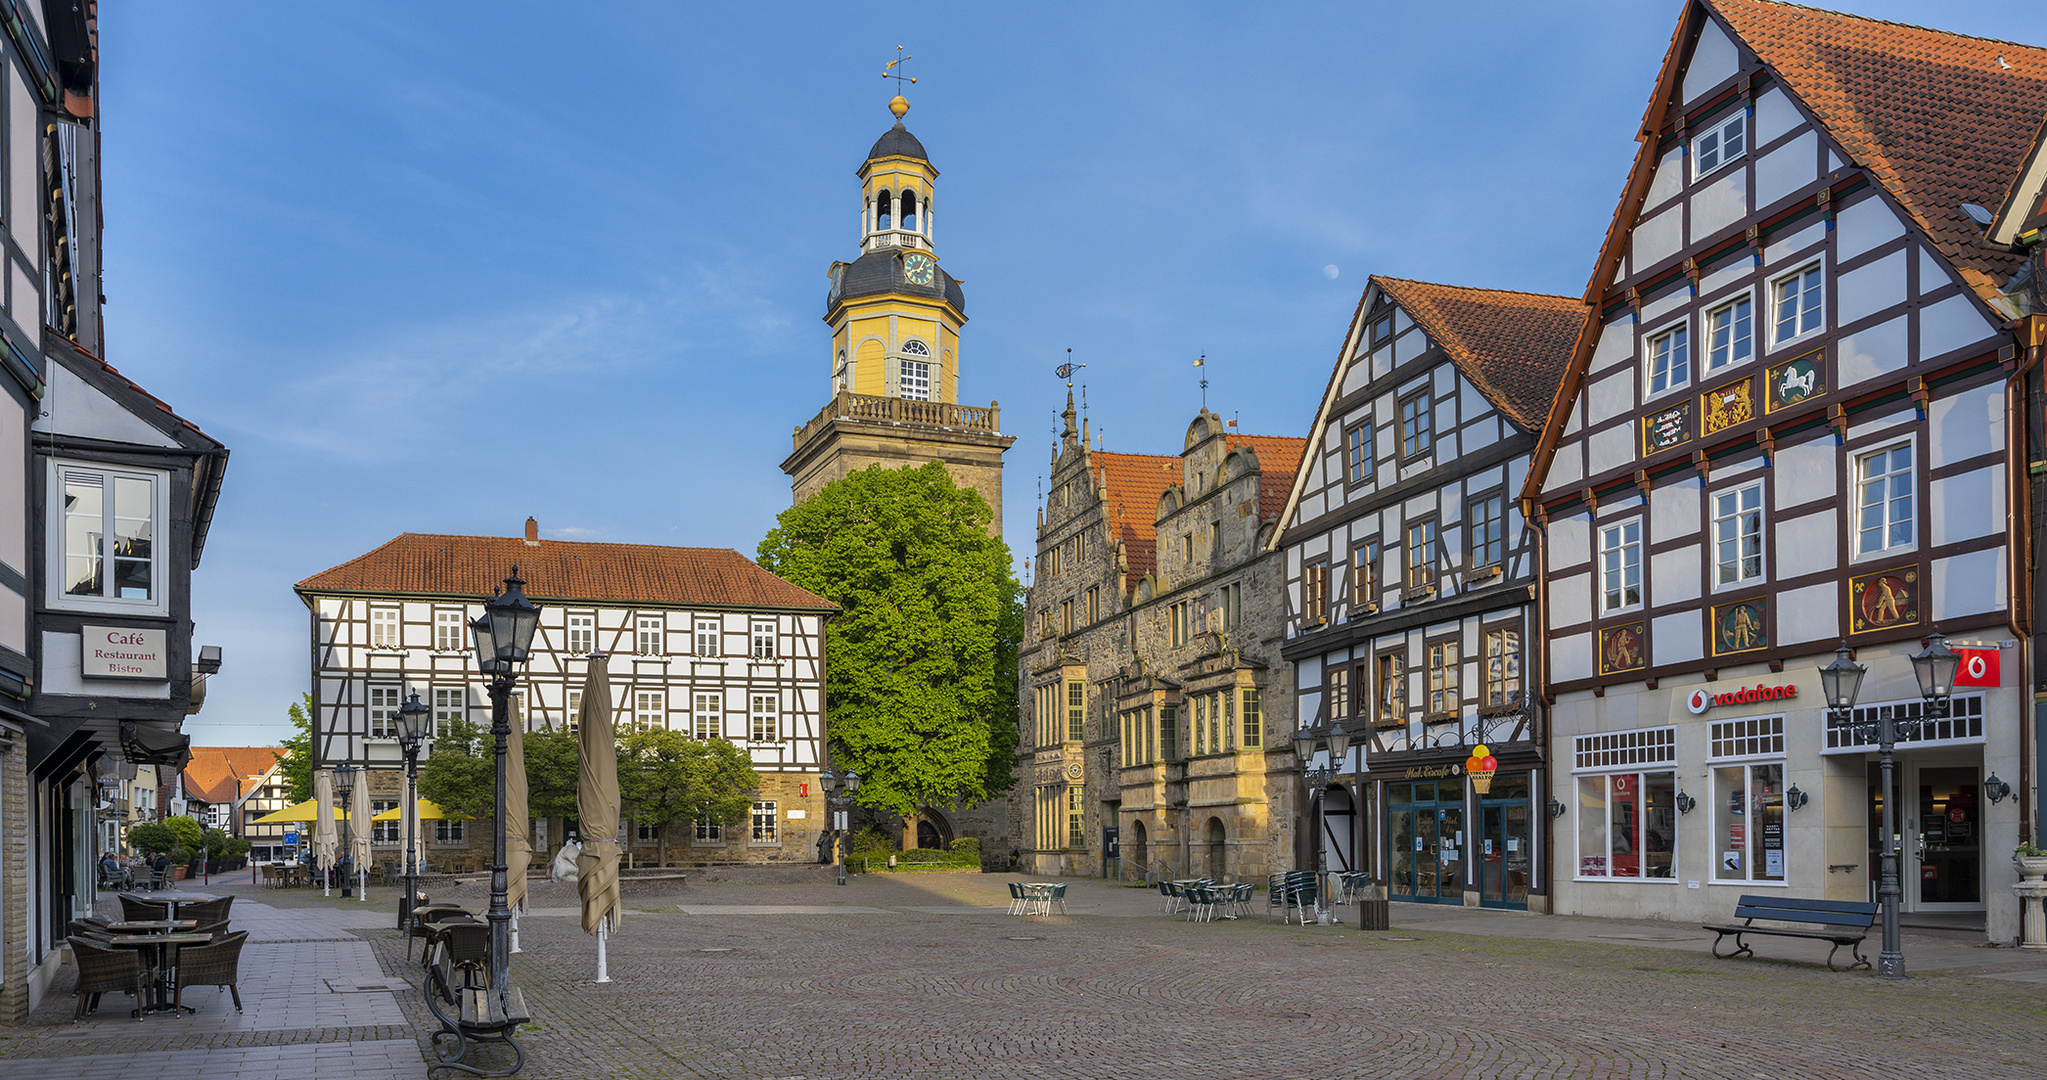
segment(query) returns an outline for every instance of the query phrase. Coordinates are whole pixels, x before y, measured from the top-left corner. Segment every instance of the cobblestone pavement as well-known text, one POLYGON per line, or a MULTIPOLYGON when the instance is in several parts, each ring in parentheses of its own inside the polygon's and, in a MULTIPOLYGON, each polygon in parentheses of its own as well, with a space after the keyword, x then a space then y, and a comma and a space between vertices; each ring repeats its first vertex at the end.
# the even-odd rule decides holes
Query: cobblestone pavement
MULTIPOLYGON (((856 1077, 1064 1078, 1601 1077, 1819 1078, 2038 1077, 2047 1021, 2047 959, 2013 950, 1976 948, 1967 935, 1911 934, 1905 949, 1915 977, 1899 985, 1823 968, 1824 945, 1784 940, 1761 949, 1770 960, 1716 961, 1704 953, 1712 937, 1678 924, 1566 919, 1395 906, 1393 932, 1277 925, 1255 912, 1239 921, 1192 924, 1158 914, 1155 894, 1075 881, 1065 917, 1008 917, 1005 877, 976 875, 863 876, 841 889, 815 868, 694 871, 688 882, 626 882, 627 917, 610 948, 612 983, 593 985, 595 941, 579 932, 572 886, 536 885, 513 973, 535 1015, 524 1077, 712 1077, 735 1080, 821 1080, 856 1077)), ((434 1027, 415 988, 377 996, 403 1013, 397 1026, 228 1032, 188 1038, 297 1040, 322 1046, 216 1045, 177 1076, 317 1076, 308 1060, 366 1052, 371 1075, 424 1076, 424 1036, 434 1027)), ((373 890, 373 903, 349 909, 315 894, 261 893, 287 927, 350 925, 389 978, 411 978, 403 939, 388 928, 390 890, 373 890)), ((138 1025, 124 1019, 79 1026, 125 1030, 90 1040, 35 1033, 0 1049, 0 1057, 50 1056, 53 1043, 76 1044, 61 1063, 0 1060, 0 1079, 77 1075, 83 1057, 173 1026, 169 1019, 138 1025)), ((156 1041, 148 1072, 109 1061, 93 1074, 169 1076, 170 1042, 156 1041)), ((481 880, 437 884, 434 896, 480 909, 487 898, 481 880)), ((280 948, 332 949, 326 938, 280 948)))

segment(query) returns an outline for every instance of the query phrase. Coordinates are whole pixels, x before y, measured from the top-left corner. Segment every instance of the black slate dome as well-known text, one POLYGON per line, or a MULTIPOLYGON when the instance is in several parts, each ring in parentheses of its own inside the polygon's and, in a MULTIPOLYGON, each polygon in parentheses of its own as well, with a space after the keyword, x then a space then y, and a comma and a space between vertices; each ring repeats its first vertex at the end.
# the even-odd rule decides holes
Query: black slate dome
POLYGON ((900 156, 929 162, 928 155, 920 141, 904 127, 900 120, 874 144, 867 160, 893 156, 900 156))
POLYGON ((840 303, 864 297, 892 293, 931 297, 947 303, 964 318, 966 313, 963 291, 959 283, 940 266, 930 284, 920 285, 909 281, 902 268, 902 259, 916 249, 893 248, 869 252, 842 268, 838 294, 827 298, 827 313, 840 303))

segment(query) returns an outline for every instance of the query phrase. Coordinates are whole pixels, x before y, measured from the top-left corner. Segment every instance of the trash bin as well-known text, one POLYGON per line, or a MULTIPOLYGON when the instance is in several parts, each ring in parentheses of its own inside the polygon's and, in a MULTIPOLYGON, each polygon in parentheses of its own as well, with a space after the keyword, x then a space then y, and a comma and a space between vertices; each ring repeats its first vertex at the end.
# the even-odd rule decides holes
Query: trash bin
POLYGON ((1375 930, 1382 931, 1390 929, 1390 912, 1386 886, 1379 884, 1368 884, 1360 889, 1358 894, 1359 916, 1359 928, 1363 930, 1375 930))

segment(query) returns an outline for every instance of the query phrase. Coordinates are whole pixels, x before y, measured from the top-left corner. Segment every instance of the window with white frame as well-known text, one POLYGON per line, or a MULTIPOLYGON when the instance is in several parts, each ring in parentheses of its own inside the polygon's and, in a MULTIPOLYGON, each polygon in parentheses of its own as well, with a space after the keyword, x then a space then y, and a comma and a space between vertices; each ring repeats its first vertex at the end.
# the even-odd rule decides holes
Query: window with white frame
POLYGON ((1772 284, 1773 325, 1772 344, 1784 343, 1821 329, 1823 324, 1823 280, 1821 268, 1816 263, 1775 280, 1772 284))
POLYGON ((434 648, 438 651, 466 651, 469 647, 467 622, 463 611, 438 609, 434 613, 434 648))
POLYGON ((1689 325, 1681 323, 1652 337, 1648 346, 1649 368, 1649 394, 1654 395, 1690 383, 1689 325))
POLYGON ((371 607, 369 614, 370 630, 370 645, 374 648, 400 648, 401 642, 400 609, 394 606, 371 607))
POLYGON ((1577 877, 1583 879, 1646 880, 1676 880, 1676 776, 1670 765, 1675 761, 1675 727, 1586 734, 1575 739, 1577 846, 1577 877))
POLYGON ((1460 645, 1455 639, 1425 643, 1424 651, 1426 660, 1427 694, 1425 712, 1429 718, 1450 717, 1457 715, 1461 708, 1461 680, 1460 645))
POLYGON ((777 635, 775 622, 768 620, 754 620, 751 625, 752 659, 774 659, 777 655, 777 635))
POLYGON ((1508 705, 1520 700, 1522 689, 1522 652, 1521 631, 1517 626, 1486 630, 1483 637, 1485 666, 1485 696, 1483 701, 1486 706, 1508 705))
POLYGON ((1715 123, 1693 139, 1692 146, 1695 178, 1703 176, 1740 157, 1745 153, 1746 135, 1746 110, 1737 110, 1731 118, 1715 123))
POLYGON ((1705 316, 1709 351, 1707 371, 1717 371, 1748 360, 1753 357, 1752 318, 1752 304, 1750 298, 1745 295, 1731 302, 1713 309, 1705 316))
POLYGON ((1709 763, 1713 778, 1712 801, 1714 848, 1714 881, 1784 882, 1788 876, 1785 837, 1784 717, 1780 715, 1713 722, 1709 730, 1709 763))
POLYGON ((1601 534, 1602 611, 1615 611, 1638 605, 1641 601, 1641 520, 1636 519, 1603 528, 1601 534))
POLYGON ((658 616, 641 616, 636 619, 637 652, 641 655, 654 656, 661 655, 665 650, 664 618, 658 616))
POLYGON ((583 698, 583 692, 579 690, 569 690, 567 694, 567 702, 564 723, 564 729, 572 733, 577 732, 579 724, 583 698))
POLYGON ((571 611, 567 617, 566 651, 575 656, 585 656, 595 651, 595 612, 576 613, 571 611))
POLYGON ((1715 550, 1715 581, 1719 586, 1760 579, 1763 575, 1763 484, 1758 481, 1733 490, 1716 493, 1713 498, 1713 534, 1715 550))
POLYGON ((721 621, 715 618, 698 618, 694 623, 695 654, 702 657, 714 657, 720 655, 721 645, 721 621))
POLYGON ((1913 546, 1915 538, 1913 447, 1909 442, 1856 456, 1856 534, 1858 555, 1913 546))
POLYGON ((432 692, 432 712, 431 723, 426 734, 428 738, 433 738, 436 732, 446 730, 446 725, 466 719, 466 690, 461 687, 435 688, 432 692))
POLYGON ((167 514, 167 475, 61 463, 53 463, 52 487, 62 502, 61 518, 53 522, 51 583, 52 601, 123 610, 164 606, 157 533, 167 514))
MULTIPOLYGON (((371 842, 376 845, 397 844, 403 842, 400 833, 402 826, 402 820, 371 821, 371 842)), ((371 802, 371 811, 373 817, 398 808, 400 804, 394 800, 373 800, 371 802)))
POLYGON ((394 686, 372 686, 367 688, 368 714, 368 737, 374 739, 390 739, 398 736, 396 714, 401 705, 401 688, 394 686))
POLYGON ((716 846, 724 844, 723 827, 715 821, 697 820, 693 823, 694 829, 693 843, 699 845, 716 846))
POLYGON ((899 393, 902 398, 913 400, 929 400, 931 395, 931 366, 928 360, 910 358, 914 356, 928 357, 929 353, 922 343, 913 340, 905 343, 903 348, 904 358, 899 360, 898 383, 899 393))
POLYGON ((1373 426, 1368 418, 1345 432, 1345 464, 1347 483, 1354 485, 1363 483, 1371 478, 1373 467, 1373 426))
POLYGON ((634 725, 637 730, 652 730, 666 727, 665 704, 665 692, 658 690, 636 690, 634 694, 634 725))
POLYGON ((779 741, 778 702, 775 694, 752 694, 750 698, 750 740, 757 743, 769 743, 779 741))
POLYGON ((692 735, 700 741, 723 737, 722 718, 722 694, 715 692, 695 692, 693 696, 693 720, 692 735))
POLYGON ((457 819, 442 819, 434 822, 435 830, 433 839, 436 843, 447 844, 460 844, 464 842, 464 821, 457 819))
POLYGON ((756 844, 773 844, 778 842, 777 817, 777 804, 773 801, 757 801, 752 804, 750 819, 750 842, 756 844))

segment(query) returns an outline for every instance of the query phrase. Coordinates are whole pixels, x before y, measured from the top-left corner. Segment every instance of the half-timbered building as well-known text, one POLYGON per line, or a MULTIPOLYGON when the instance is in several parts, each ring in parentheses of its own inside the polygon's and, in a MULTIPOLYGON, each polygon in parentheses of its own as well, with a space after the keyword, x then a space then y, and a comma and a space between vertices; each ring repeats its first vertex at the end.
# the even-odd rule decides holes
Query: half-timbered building
POLYGON ((2017 380, 2036 358, 2040 321, 2017 319, 2024 259, 1985 238, 1991 210, 2006 205, 2047 111, 2047 50, 1756 0, 1703 0, 1685 7, 1637 137, 1641 146, 1584 298, 1592 319, 1539 443, 1525 496, 1545 535, 1546 673, 1557 776, 1557 911, 1692 919, 1724 915, 1736 894, 1768 889, 1805 897, 1866 900, 1876 886, 1879 800, 1900 810, 1906 910, 1985 916, 1991 937, 2009 939, 2018 925, 2009 857, 2031 801, 2029 606, 2024 580, 2026 414, 2017 380), (1902 743, 1897 788, 1881 792, 1873 752, 1851 722, 1921 708, 1911 657, 1935 631, 1979 651, 1947 718, 1926 723, 1902 743), (1828 716, 1817 671, 1844 641, 1868 671, 1852 718, 1828 716))
MULTIPOLYGON (((591 654, 608 654, 614 721, 621 729, 663 728, 734 743, 746 751, 763 780, 749 821, 733 829, 709 822, 673 826, 666 848, 671 862, 815 861, 823 806, 816 784, 824 734, 824 622, 835 606, 775 576, 733 550, 543 540, 529 517, 524 538, 404 534, 371 552, 306 579, 295 587, 310 614, 315 769, 350 763, 366 768, 373 806, 379 813, 402 803, 402 761, 393 714, 411 692, 431 707, 434 726, 457 718, 488 727, 491 709, 485 682, 476 670, 469 628, 496 586, 516 568, 528 595, 543 608, 530 662, 514 691, 527 729, 561 728, 577 718, 591 654)), ((468 858, 488 847, 489 823, 434 822, 425 843, 429 858, 468 858)), ((660 826, 636 827, 627 841, 636 858, 653 859, 661 846, 660 826)), ((404 842, 396 829, 378 827, 372 843, 396 854, 404 842)), ((555 849, 566 837, 547 834, 544 820, 534 832, 536 852, 555 849)))
POLYGON ((1290 867, 1293 829, 1292 693, 1275 666, 1280 623, 1278 561, 1265 547, 1304 443, 1301 439, 1237 435, 1206 408, 1191 422, 1178 455, 1134 455, 1091 449, 1085 422, 1077 427, 1070 392, 1062 440, 1052 466, 1050 494, 1040 512, 1036 569, 1026 601, 1029 624, 1020 658, 1025 724, 1018 750, 1022 796, 1014 798, 1013 834, 1029 871, 1045 874, 1203 875, 1222 880, 1253 880, 1290 867))
POLYGON ((1364 292, 1319 408, 1273 548, 1284 553, 1288 609, 1283 657, 1291 663, 1303 726, 1324 735, 1339 726, 1351 736, 1347 762, 1311 761, 1338 774, 1310 803, 1317 819, 1304 858, 1332 870, 1368 870, 1399 900, 1525 908, 1543 893, 1539 808, 1548 794, 1541 713, 1531 692, 1529 657, 1539 651, 1534 612, 1537 553, 1516 501, 1540 425, 1585 319, 1573 298, 1422 283, 1374 276, 1364 292), (1462 764, 1483 744, 1500 766, 1483 793, 1467 782, 1462 764))

